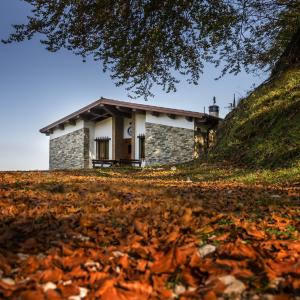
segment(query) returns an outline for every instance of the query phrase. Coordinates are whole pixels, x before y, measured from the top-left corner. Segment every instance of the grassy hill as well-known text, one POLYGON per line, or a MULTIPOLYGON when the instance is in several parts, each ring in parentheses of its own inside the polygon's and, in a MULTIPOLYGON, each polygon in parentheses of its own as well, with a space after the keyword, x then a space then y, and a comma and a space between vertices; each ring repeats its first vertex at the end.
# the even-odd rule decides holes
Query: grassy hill
POLYGON ((218 143, 211 154, 219 159, 225 159, 233 162, 245 164, 255 167, 265 167, 300 166, 300 69, 295 67, 281 72, 259 87, 246 98, 241 101, 236 109, 231 112, 220 127, 218 143))

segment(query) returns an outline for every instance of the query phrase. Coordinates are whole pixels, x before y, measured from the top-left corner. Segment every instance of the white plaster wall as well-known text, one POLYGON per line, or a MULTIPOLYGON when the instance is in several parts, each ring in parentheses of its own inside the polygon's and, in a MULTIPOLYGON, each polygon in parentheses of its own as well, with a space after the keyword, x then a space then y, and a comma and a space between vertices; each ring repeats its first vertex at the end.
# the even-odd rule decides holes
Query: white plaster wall
POLYGON ((84 121, 82 120, 78 120, 75 125, 70 125, 72 124, 65 125, 64 129, 60 129, 58 128, 54 130, 52 134, 50 134, 50 140, 57 138, 62 136, 73 132, 80 129, 84 128, 84 121))
POLYGON ((147 115, 143 114, 136 113, 135 118, 135 155, 135 159, 139 159, 139 142, 138 135, 145 134, 145 128, 146 116, 147 115))
POLYGON ((181 128, 190 129, 194 130, 194 121, 191 122, 185 119, 185 117, 181 116, 176 116, 176 118, 174 119, 169 118, 168 116, 164 114, 160 114, 159 116, 154 116, 149 112, 147 112, 146 115, 146 122, 151 123, 169 126, 181 128))
MULTIPOLYGON (((109 159, 112 159, 112 117, 108 118, 99 122, 95 123, 94 128, 94 136, 93 141, 95 138, 108 137, 110 138, 109 145, 109 159)), ((96 149, 96 145, 94 141, 93 146, 93 150, 95 156, 96 149)))
POLYGON ((128 129, 132 124, 132 119, 130 118, 124 118, 123 121, 124 122, 123 125, 123 138, 126 139, 131 138, 131 137, 128 133, 128 129))

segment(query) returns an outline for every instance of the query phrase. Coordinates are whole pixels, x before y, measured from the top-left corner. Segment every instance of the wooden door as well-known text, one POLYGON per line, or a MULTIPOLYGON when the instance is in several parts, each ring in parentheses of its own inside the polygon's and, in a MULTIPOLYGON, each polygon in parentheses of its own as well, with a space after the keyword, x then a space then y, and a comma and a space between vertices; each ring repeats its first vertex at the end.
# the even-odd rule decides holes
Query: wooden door
POLYGON ((131 159, 132 146, 131 139, 131 138, 127 139, 123 139, 123 153, 122 158, 125 159, 131 159))

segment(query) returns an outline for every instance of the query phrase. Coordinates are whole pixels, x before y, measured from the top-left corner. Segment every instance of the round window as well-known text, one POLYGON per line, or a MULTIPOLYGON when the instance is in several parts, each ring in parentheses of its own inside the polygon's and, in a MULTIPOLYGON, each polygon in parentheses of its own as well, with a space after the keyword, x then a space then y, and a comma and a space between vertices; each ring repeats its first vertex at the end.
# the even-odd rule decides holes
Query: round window
POLYGON ((132 128, 130 125, 127 130, 128 135, 131 136, 132 136, 132 128))

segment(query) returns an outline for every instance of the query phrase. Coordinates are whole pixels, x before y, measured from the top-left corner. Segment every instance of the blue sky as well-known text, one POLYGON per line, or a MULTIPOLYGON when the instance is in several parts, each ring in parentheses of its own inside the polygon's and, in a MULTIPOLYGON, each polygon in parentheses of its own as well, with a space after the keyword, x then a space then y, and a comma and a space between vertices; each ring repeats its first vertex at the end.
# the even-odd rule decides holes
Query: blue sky
MULTIPOLYGON (((19 170, 48 169, 48 137, 39 133, 39 129, 60 118, 103 96, 108 98, 129 101, 125 87, 116 87, 110 78, 109 73, 103 73, 100 65, 90 59, 84 64, 81 59, 70 52, 63 50, 57 53, 51 53, 46 51, 37 38, 23 43, 4 45, 0 44, 0 170, 19 170)), ((234 93, 239 97, 244 96, 253 84, 257 85, 265 79, 265 75, 257 76, 242 74, 236 76, 228 75, 217 81, 213 79, 219 75, 219 71, 208 64, 198 86, 190 85, 183 81, 179 84, 177 93, 165 93, 158 87, 154 88, 155 98, 148 100, 147 104, 201 111, 211 103, 213 96, 216 96, 223 118, 229 111, 225 108, 233 98, 234 93)), ((31 8, 21 0, 0 0, 0 38, 5 38, 12 30, 11 25, 24 22, 31 8)), ((134 102, 144 103, 143 98, 134 102)))

